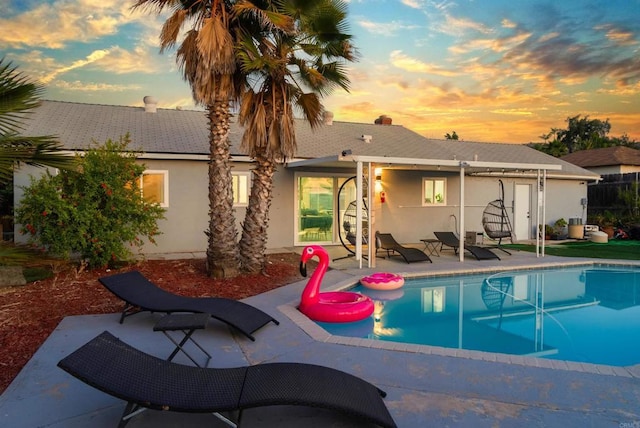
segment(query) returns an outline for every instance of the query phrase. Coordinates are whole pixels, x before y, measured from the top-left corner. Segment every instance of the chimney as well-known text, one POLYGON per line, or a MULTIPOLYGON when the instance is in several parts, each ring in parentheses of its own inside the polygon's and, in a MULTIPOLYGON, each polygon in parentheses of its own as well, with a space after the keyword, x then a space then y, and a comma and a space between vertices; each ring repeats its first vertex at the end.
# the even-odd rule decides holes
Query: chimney
POLYGON ((325 111, 323 114, 323 120, 324 124, 329 126, 333 125, 333 119, 334 115, 333 112, 329 111, 325 111))
POLYGON ((157 99, 152 96, 146 96, 142 99, 145 105, 145 112, 150 113, 156 113, 157 107, 157 99))
POLYGON ((374 123, 378 125, 391 125, 392 123, 392 118, 387 116, 388 115, 380 115, 379 118, 375 119, 374 123))

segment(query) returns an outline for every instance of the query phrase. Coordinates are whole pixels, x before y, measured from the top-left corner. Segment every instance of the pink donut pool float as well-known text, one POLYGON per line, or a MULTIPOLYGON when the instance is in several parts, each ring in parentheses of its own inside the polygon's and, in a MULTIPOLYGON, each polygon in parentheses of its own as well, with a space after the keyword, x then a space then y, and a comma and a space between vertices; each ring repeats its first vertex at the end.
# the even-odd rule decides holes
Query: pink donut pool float
POLYGON ((336 323, 360 321, 370 316, 374 310, 374 303, 372 299, 359 293, 338 291, 332 292, 320 292, 320 284, 329 264, 329 256, 325 249, 320 246, 313 245, 305 247, 301 256, 300 273, 306 277, 306 262, 315 256, 319 257, 319 264, 304 289, 300 301, 299 310, 314 321, 336 323))
POLYGON ((368 276, 363 277, 360 281, 362 285, 370 289, 377 290, 395 290, 402 287, 404 284, 404 278, 401 276, 396 274, 385 272, 379 272, 368 276))

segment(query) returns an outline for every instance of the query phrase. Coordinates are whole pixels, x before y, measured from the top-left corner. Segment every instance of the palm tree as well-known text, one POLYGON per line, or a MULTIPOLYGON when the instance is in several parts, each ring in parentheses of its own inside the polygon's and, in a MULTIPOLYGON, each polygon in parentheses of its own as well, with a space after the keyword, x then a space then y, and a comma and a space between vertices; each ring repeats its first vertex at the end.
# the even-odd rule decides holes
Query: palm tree
MULTIPOLYGON (((4 189, 11 185, 14 169, 21 163, 38 166, 48 166, 56 168, 72 168, 74 164, 74 158, 61 152, 61 144, 51 136, 43 136, 29 137, 21 136, 20 132, 24 130, 29 111, 39 106, 39 98, 44 88, 33 82, 19 71, 11 62, 6 62, 4 58, 0 58, 0 188, 4 189)), ((0 262, 5 263, 20 261, 27 257, 28 253, 2 243, 2 239, 0 235, 0 262)), ((4 194, 11 192, 0 192, 0 197, 4 194)))
POLYGON ((70 168, 73 164, 73 158, 61 152, 61 144, 52 136, 25 137, 19 134, 25 127, 29 111, 40 105, 39 97, 45 88, 31 81, 10 62, 6 62, 4 58, 0 58, 0 185, 4 185, 12 178, 13 170, 20 162, 38 166, 49 166, 57 168, 70 168))
POLYGON ((234 50, 234 38, 232 30, 232 10, 234 2, 222 0, 138 0, 133 7, 154 9, 159 13, 166 9, 172 10, 172 14, 164 23, 160 36, 160 52, 175 46, 183 27, 190 26, 176 53, 176 59, 185 79, 190 85, 195 102, 205 107, 209 125, 210 156, 208 174, 209 218, 207 256, 207 272, 210 277, 232 277, 239 273, 239 258, 236 240, 237 232, 234 216, 232 178, 230 164, 230 153, 228 137, 230 118, 230 101, 238 98, 241 85, 237 85, 237 71, 234 50))
POLYGON ((233 192, 230 162, 230 150, 228 138, 231 114, 230 109, 231 102, 239 99, 244 89, 244 75, 237 67, 235 52, 236 37, 241 23, 238 18, 242 17, 250 22, 261 22, 263 27, 268 29, 274 26, 284 29, 291 23, 286 16, 269 9, 271 2, 261 2, 261 6, 252 1, 214 0, 137 0, 133 8, 150 8, 159 13, 166 9, 172 10, 172 14, 163 25, 160 36, 161 52, 175 46, 183 28, 191 25, 176 53, 176 60, 192 90, 192 94, 196 103, 205 107, 209 125, 210 158, 209 165, 209 218, 207 256, 207 273, 214 277, 232 277, 239 273, 239 258, 236 227, 233 205, 233 192))
POLYGON ((346 4, 340 0, 286 0, 269 5, 294 19, 295 26, 293 30, 286 31, 276 28, 259 29, 243 27, 238 40, 238 59, 243 73, 247 75, 248 90, 242 95, 238 122, 245 127, 242 146, 255 161, 251 193, 239 245, 242 270, 246 272, 258 272, 264 269, 269 210, 272 196, 273 175, 277 167, 277 163, 293 156, 296 150, 294 105, 315 130, 322 122, 323 107, 320 99, 337 87, 349 90, 349 82, 344 65, 345 61, 354 61, 356 56, 350 35, 346 33, 346 4))

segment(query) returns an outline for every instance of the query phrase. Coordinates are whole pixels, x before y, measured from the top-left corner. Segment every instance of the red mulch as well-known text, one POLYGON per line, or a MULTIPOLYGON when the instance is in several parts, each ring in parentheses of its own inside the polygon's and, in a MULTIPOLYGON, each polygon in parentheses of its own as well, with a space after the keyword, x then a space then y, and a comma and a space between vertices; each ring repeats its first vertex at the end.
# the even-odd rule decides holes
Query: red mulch
POLYGON ((265 275, 247 275, 229 279, 211 279, 206 276, 204 260, 152 260, 116 270, 97 269, 77 274, 71 271, 63 272, 52 278, 17 287, 0 288, 0 393, 2 393, 64 317, 73 315, 114 313, 122 311, 123 303, 100 285, 97 278, 119 272, 138 269, 149 279, 159 286, 178 294, 193 296, 210 296, 240 299, 258 294, 302 279, 298 269, 301 256, 294 253, 268 255, 268 264, 265 275))

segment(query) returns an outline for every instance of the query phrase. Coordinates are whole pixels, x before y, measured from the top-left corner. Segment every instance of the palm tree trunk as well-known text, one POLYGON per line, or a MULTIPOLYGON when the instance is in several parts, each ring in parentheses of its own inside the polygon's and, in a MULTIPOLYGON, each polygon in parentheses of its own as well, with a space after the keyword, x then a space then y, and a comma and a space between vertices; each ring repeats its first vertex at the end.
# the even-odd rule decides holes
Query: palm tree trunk
POLYGON ((259 155, 255 157, 255 167, 253 171, 253 178, 250 198, 245 217, 240 245, 241 269, 246 273, 259 273, 264 271, 266 259, 265 254, 269 214, 272 197, 273 177, 276 170, 276 163, 267 157, 259 155))
POLYGON ((210 130, 209 193, 209 228, 206 233, 208 237, 207 260, 207 274, 211 277, 218 278, 233 277, 239 275, 239 258, 236 226, 233 205, 233 195, 232 178, 230 164, 230 152, 228 139, 230 115, 228 101, 217 101, 207 107, 210 130))

